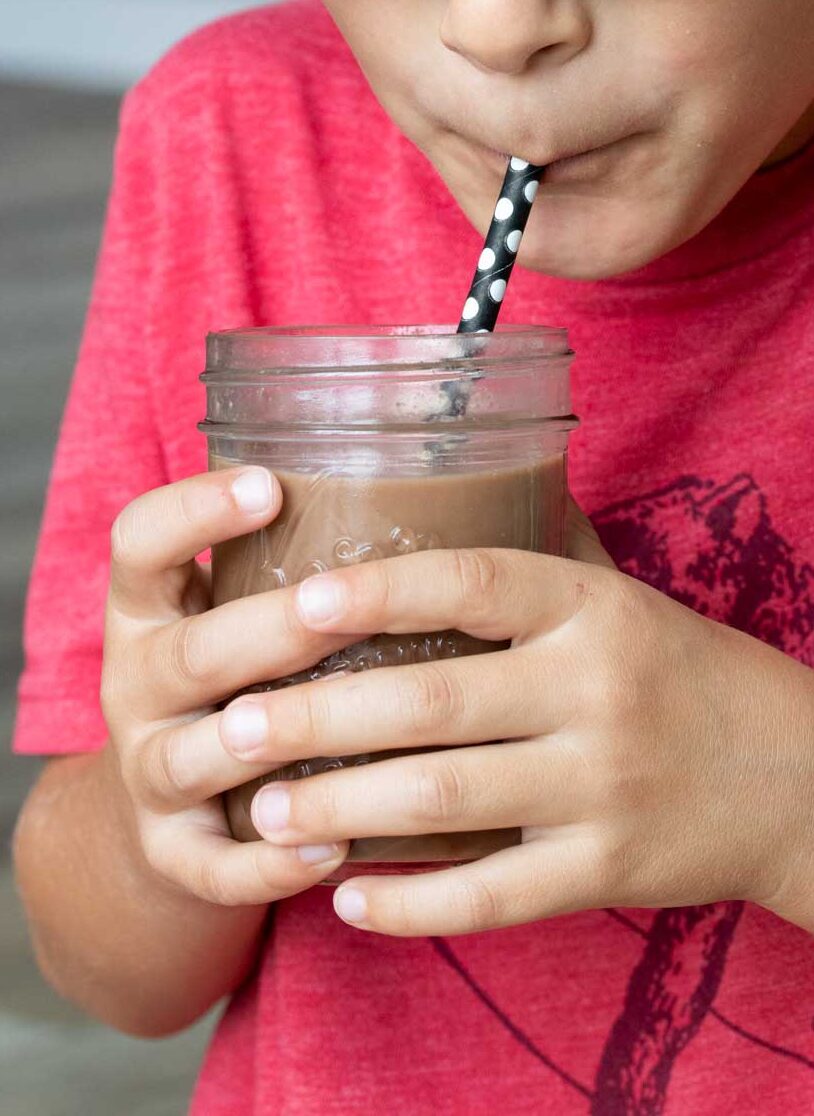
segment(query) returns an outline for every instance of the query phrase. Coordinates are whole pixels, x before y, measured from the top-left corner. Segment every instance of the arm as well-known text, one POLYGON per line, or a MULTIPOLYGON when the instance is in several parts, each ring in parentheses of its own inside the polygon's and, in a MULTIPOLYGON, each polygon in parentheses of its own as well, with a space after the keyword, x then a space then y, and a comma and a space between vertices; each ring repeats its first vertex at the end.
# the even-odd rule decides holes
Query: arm
POLYGON ((186 1027, 239 985, 253 962, 267 908, 263 906, 225 907, 209 903, 162 880, 148 865, 139 845, 131 806, 117 777, 114 752, 108 747, 103 752, 50 761, 24 806, 15 834, 14 853, 19 889, 27 912, 36 956, 44 976, 60 993, 115 1028, 144 1037, 159 1037, 186 1027))
MULTIPOLYGON (((17 874, 42 972, 59 991, 114 1026, 145 1036, 163 1035, 188 1025, 242 980, 254 959, 268 903, 303 890, 332 873, 347 853, 347 844, 282 850, 262 841, 242 846, 231 838, 220 796, 247 779, 247 766, 231 759, 220 744, 222 714, 211 711, 230 694, 254 683, 301 669, 341 646, 341 638, 316 636, 294 622, 292 592, 283 590, 209 609, 208 577, 193 557, 211 545, 267 524, 281 509, 280 488, 264 470, 243 469, 198 476, 146 494, 129 505, 116 522, 104 645, 102 705, 111 738, 102 752, 51 761, 23 809, 15 840, 17 874), (193 778, 183 770, 191 756, 196 761, 193 778)), ((249 766, 249 779, 270 770, 264 764, 249 766)))

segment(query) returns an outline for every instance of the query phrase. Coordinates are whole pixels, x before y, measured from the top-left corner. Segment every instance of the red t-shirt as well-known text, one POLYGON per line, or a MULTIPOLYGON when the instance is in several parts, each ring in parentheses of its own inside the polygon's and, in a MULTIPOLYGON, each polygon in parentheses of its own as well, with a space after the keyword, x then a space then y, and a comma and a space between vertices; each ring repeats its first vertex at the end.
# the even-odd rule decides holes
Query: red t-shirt
MULTIPOLYGON (((109 526, 121 506, 145 490, 206 469, 199 379, 207 330, 254 324, 456 321, 481 242, 426 159, 401 136, 374 99, 334 26, 313 0, 236 16, 205 29, 175 49, 126 100, 111 205, 86 333, 59 445, 31 592, 16 748, 23 753, 68 753, 101 748, 106 735, 98 700, 109 526)), ((400 1112, 418 1116, 762 1113, 814 1113, 814 944, 807 934, 754 907, 733 903, 671 911, 599 911, 451 940, 394 939, 353 930, 334 917, 327 887, 276 904, 256 973, 232 1000, 206 1060, 191 1109, 198 1116, 355 1116, 400 1112)), ((814 152, 811 148, 781 166, 756 176, 701 237, 635 275, 597 283, 568 283, 518 269, 505 307, 504 320, 567 325, 578 353, 572 386, 582 426, 573 440, 570 483, 621 567, 696 608, 814 663, 814 473, 810 466, 814 401, 814 152)))

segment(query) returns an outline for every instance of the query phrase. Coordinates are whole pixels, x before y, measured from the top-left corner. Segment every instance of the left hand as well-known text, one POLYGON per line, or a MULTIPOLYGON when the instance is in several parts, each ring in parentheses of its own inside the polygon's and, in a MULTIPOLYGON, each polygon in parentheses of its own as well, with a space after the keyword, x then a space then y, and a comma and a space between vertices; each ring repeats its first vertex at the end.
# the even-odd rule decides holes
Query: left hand
POLYGON ((474 657, 353 674, 326 685, 305 685, 238 699, 259 706, 267 716, 266 740, 240 759, 270 767, 300 758, 441 745, 446 749, 263 787, 254 800, 253 820, 266 839, 281 846, 322 844, 353 838, 522 827, 522 843, 473 863, 420 875, 356 878, 336 890, 336 912, 358 927, 394 935, 451 935, 522 923, 582 909, 616 906, 681 906, 741 897, 765 904, 792 921, 814 928, 814 678, 807 668, 751 637, 710 621, 614 568, 589 531, 578 545, 593 564, 509 550, 433 551, 366 564, 312 578, 296 591, 301 622, 318 633, 408 633, 456 628, 486 640, 512 640, 511 649, 474 657))

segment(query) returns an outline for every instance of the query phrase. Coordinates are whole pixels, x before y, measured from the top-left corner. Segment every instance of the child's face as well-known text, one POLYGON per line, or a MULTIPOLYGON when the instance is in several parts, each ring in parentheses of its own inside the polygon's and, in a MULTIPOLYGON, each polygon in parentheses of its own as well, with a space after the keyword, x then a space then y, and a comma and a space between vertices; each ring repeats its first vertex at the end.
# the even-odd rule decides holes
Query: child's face
POLYGON ((548 166, 525 237, 520 259, 526 266, 560 276, 597 278, 634 269, 675 247, 708 223, 762 163, 793 151, 814 133, 814 0, 325 0, 390 116, 433 162, 467 215, 485 232, 505 167, 505 151, 548 166))

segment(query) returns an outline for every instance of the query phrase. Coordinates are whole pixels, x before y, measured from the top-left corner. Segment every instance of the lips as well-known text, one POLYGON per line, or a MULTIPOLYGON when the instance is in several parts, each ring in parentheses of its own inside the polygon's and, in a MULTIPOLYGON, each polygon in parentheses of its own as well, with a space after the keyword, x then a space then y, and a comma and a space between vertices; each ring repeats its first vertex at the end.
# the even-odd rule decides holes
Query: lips
POLYGON ((621 140, 614 143, 594 148, 579 154, 565 157, 554 161, 547 166, 545 177, 548 183, 565 182, 574 182, 591 178, 598 176, 607 165, 619 152, 621 140))
MULTIPOLYGON (((620 146, 635 137, 631 133, 612 141, 587 148, 556 151, 549 154, 539 151, 536 156, 525 152, 511 152, 528 161, 546 167, 542 183, 575 181, 596 176, 607 162, 618 154, 620 146)), ((488 159, 490 166, 503 173, 509 155, 494 149, 478 145, 483 153, 488 159)))

